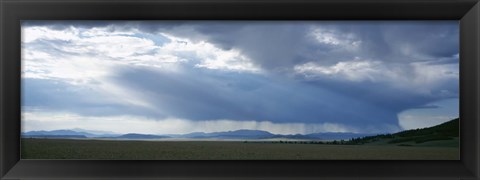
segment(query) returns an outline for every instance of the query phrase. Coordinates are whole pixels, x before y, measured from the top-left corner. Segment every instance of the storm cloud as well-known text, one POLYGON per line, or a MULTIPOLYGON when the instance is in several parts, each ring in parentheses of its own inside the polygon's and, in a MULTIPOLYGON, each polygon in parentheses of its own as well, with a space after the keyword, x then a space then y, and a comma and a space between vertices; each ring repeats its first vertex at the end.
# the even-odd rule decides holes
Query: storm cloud
MULTIPOLYGON (((50 112, 75 114, 85 118, 130 116, 149 121, 160 121, 174 118, 197 123, 226 120, 239 123, 266 122, 279 124, 298 123, 308 125, 334 124, 337 129, 332 131, 379 132, 391 132, 406 128, 399 123, 409 110, 445 108, 446 104, 436 105, 446 99, 458 99, 458 22, 453 21, 274 21, 44 21, 23 21, 22 26, 22 54, 23 106, 50 112)), ((447 111, 442 122, 458 116, 457 111, 447 111)), ((439 117, 440 111, 429 111, 431 116, 439 117)), ((408 128, 416 127, 411 115, 408 128)), ((322 127, 307 132, 330 131, 322 127)), ((427 125, 419 119, 418 127, 427 125)), ((305 128, 294 133, 307 133, 305 128)), ((247 127, 259 129, 259 124, 247 127)))

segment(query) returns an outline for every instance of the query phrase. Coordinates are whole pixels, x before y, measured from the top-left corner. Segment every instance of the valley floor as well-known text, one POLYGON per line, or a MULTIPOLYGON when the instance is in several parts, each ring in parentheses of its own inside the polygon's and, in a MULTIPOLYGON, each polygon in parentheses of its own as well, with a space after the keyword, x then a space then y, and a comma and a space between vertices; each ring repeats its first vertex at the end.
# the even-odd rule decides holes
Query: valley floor
POLYGON ((115 159, 130 160, 459 160, 459 148, 451 147, 413 147, 393 146, 371 145, 337 145, 315 144, 291 144, 265 143, 212 141, 208 142, 194 141, 184 141, 180 142, 168 141, 118 141, 94 140, 50 139, 22 139, 21 150, 22 159, 107 159, 111 160, 115 159))

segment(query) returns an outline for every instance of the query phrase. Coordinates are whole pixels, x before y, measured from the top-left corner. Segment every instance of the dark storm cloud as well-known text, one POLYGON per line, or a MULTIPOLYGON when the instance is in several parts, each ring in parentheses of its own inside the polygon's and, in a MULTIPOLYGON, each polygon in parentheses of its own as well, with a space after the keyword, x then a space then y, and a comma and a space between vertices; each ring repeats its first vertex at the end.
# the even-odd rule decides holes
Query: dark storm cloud
MULTIPOLYGON (((458 24, 453 21, 426 21, 413 22, 304 22, 286 23, 282 22, 232 23, 212 23, 208 25, 196 25, 195 30, 204 36, 206 40, 226 49, 237 48, 249 56, 255 62, 267 70, 290 68, 308 61, 318 62, 319 64, 330 65, 343 61, 349 61, 357 57, 361 59, 380 61, 390 68, 400 68, 405 73, 398 76, 411 76, 413 80, 416 75, 409 63, 416 62, 425 62, 429 64, 445 64, 458 63, 458 57, 454 57, 458 52, 458 24), (351 51, 341 45, 322 44, 314 43, 311 36, 307 36, 310 30, 320 28, 330 32, 340 40, 348 35, 353 36, 353 40, 361 42, 357 50, 351 51)), ((458 79, 448 79, 443 81, 428 94, 417 94, 412 86, 412 90, 398 89, 386 83, 352 82, 324 79, 320 78, 310 83, 329 90, 339 92, 349 97, 373 103, 380 107, 384 107, 394 112, 398 112, 444 98, 458 97, 458 79), (449 94, 442 94, 443 90, 448 90, 449 94)), ((195 34, 195 38, 201 37, 195 34)))
POLYGON ((313 59, 317 52, 324 53, 329 47, 314 46, 311 38, 307 36, 310 28, 309 24, 305 22, 291 22, 287 23, 269 22, 263 22, 217 22, 199 23, 188 25, 183 25, 195 33, 186 33, 164 29, 165 32, 182 37, 190 38, 197 41, 202 40, 213 43, 218 47, 226 50, 235 49, 239 50, 252 59, 254 63, 267 70, 282 70, 293 65, 305 62, 313 59))
MULTIPOLYGON (((392 53, 399 53, 398 51, 407 46, 411 54, 400 54, 405 57, 418 54, 433 58, 451 57, 458 53, 459 49, 459 35, 458 22, 448 22, 443 21, 439 22, 432 22, 398 23, 389 25, 384 27, 383 35, 386 41, 388 41, 392 53)), ((439 59, 429 59, 435 61, 439 59)))
POLYGON ((258 64, 267 69, 286 68, 307 61, 317 61, 324 64, 330 64, 340 61, 352 60, 356 57, 383 61, 387 62, 391 61, 395 62, 402 61, 410 62, 415 61, 435 61, 442 57, 451 57, 458 53, 458 24, 453 21, 429 21, 407 22, 399 21, 391 22, 373 21, 359 22, 316 22, 312 21, 298 22, 217 22, 197 22, 187 23, 174 21, 164 26, 161 22, 157 27, 148 22, 141 23, 137 28, 150 32, 165 32, 194 40, 204 40, 215 44, 219 47, 225 49, 235 48, 240 50, 258 64), (316 44, 312 36, 308 36, 312 29, 324 29, 341 39, 352 34, 354 39, 362 42, 356 51, 350 51, 340 45, 316 44))
POLYGON ((329 90, 334 91, 347 97, 370 103, 388 110, 392 112, 400 112, 407 109, 425 108, 425 104, 442 99, 454 98, 458 98, 458 88, 459 84, 458 80, 454 80, 444 81, 441 86, 431 90, 428 94, 418 94, 412 86, 412 90, 399 89, 392 87, 389 84, 381 83, 364 82, 358 83, 342 83, 337 81, 325 80, 307 81, 304 83, 307 83, 323 87, 329 90), (441 90, 448 91, 447 95, 441 90))
POLYGON ((266 21, 161 21, 23 21, 22 26, 46 26, 53 29, 60 30, 73 26, 79 28, 110 27, 111 31, 120 30, 131 30, 136 29, 146 33, 166 33, 196 41, 203 40, 214 44, 218 47, 227 50, 234 48, 240 50, 249 56, 253 61, 267 69, 283 68, 309 61, 318 61, 325 64, 329 64, 341 61, 351 60, 355 57, 385 61, 435 61, 443 57, 451 57, 458 53, 459 41, 458 23, 454 21, 294 21, 288 22, 266 21), (339 38, 343 38, 348 35, 353 35, 355 39, 361 41, 359 49, 354 52, 348 51, 340 45, 336 46, 315 43, 312 36, 308 36, 312 29, 320 28, 331 32, 339 38))
POLYGON ((396 113, 384 108, 376 106, 366 102, 344 97, 340 94, 323 89, 317 86, 269 77, 263 77, 259 75, 249 75, 234 73, 218 73, 192 69, 183 74, 173 74, 150 71, 143 69, 129 70, 122 72, 116 79, 117 82, 149 96, 149 101, 157 106, 159 112, 164 112, 176 117, 199 121, 217 119, 269 121, 276 122, 321 123, 328 122, 341 123, 357 126, 369 125, 380 121, 387 124, 396 123, 396 113))

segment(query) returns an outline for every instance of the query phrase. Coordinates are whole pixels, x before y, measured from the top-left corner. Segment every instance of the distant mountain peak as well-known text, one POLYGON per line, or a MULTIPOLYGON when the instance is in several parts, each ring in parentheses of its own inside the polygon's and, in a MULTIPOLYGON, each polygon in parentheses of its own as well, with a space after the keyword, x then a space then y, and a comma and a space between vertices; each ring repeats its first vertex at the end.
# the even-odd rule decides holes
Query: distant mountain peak
POLYGON ((66 136, 90 136, 94 135, 89 133, 83 132, 79 132, 71 130, 66 130, 63 129, 59 130, 55 130, 47 131, 43 130, 37 131, 31 131, 23 133, 21 134, 28 136, 36 136, 40 135, 45 136, 45 135, 50 136, 59 136, 57 135, 66 136))
POLYGON ((111 131, 94 130, 90 130, 79 128, 74 128, 72 129, 67 129, 70 130, 79 132, 83 132, 87 133, 99 135, 104 134, 119 134, 111 131))

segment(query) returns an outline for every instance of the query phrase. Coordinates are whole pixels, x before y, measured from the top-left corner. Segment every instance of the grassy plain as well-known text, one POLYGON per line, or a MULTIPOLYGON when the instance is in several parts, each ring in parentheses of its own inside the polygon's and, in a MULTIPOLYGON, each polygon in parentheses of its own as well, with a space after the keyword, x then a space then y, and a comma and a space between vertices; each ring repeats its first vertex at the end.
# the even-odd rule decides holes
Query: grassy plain
POLYGON ((83 159, 148 160, 459 160, 459 147, 416 146, 369 145, 341 145, 319 144, 287 144, 258 142, 228 141, 128 141, 106 140, 85 140, 63 139, 22 139, 21 150, 22 159, 83 159))

